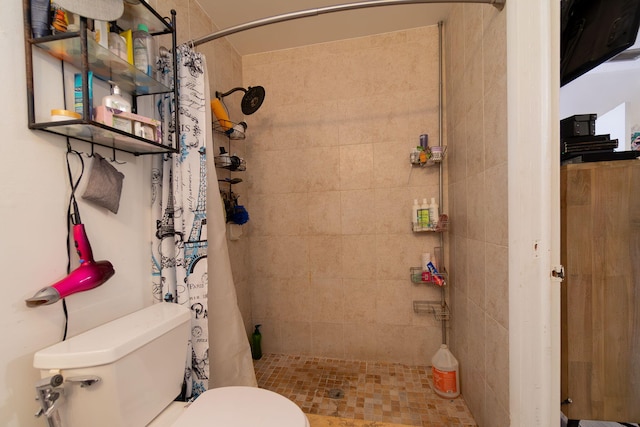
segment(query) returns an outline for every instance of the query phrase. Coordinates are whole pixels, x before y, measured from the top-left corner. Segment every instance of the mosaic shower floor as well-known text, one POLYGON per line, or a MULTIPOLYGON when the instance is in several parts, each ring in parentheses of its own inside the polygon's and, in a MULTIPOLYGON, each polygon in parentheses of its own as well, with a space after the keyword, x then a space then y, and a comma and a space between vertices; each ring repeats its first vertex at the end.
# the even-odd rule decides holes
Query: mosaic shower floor
POLYGON ((349 361, 327 358, 291 355, 266 354, 259 360, 254 362, 257 379, 259 387, 276 392, 295 402, 305 413, 359 420, 429 427, 466 427, 477 426, 462 396, 455 399, 444 399, 435 394, 431 387, 431 369, 427 366, 411 366, 389 363, 349 361))

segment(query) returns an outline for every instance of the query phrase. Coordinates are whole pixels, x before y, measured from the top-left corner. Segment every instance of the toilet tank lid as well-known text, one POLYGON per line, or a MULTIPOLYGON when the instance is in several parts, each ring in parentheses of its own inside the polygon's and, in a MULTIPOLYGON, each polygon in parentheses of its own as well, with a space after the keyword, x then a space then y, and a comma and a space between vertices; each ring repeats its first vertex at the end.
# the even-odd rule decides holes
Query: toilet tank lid
POLYGON ((191 319, 191 311, 186 307, 173 303, 158 303, 114 320, 61 342, 39 351, 34 356, 34 367, 38 369, 69 369, 103 365, 114 362, 158 337, 191 319))

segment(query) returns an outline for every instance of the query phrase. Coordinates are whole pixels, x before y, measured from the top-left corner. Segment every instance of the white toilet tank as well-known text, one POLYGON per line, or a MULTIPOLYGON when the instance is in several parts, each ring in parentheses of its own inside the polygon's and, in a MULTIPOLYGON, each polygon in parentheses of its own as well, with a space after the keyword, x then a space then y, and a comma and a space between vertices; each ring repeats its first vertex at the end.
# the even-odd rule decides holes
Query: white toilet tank
POLYGON ((188 347, 191 314, 188 308, 172 303, 158 303, 41 350, 34 355, 34 367, 40 370, 43 378, 59 372, 64 378, 64 398, 59 407, 62 425, 73 427, 127 426, 140 427, 147 424, 180 394, 182 386, 188 347), (83 376, 99 376, 100 381, 90 386, 82 387, 72 379, 83 376))

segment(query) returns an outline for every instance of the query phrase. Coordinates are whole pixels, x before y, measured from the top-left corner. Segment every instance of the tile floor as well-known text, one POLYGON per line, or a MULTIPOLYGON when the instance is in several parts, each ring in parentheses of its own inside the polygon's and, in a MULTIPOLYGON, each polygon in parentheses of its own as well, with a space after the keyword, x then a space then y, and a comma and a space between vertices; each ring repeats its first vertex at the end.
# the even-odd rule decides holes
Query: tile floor
POLYGON ((477 425, 469 411, 462 396, 455 399, 444 399, 435 394, 431 387, 431 372, 429 366, 409 366, 400 364, 341 360, 308 356, 265 354, 260 360, 254 361, 258 386, 276 392, 290 399, 300 406, 305 413, 362 420, 430 427, 468 427, 477 425))

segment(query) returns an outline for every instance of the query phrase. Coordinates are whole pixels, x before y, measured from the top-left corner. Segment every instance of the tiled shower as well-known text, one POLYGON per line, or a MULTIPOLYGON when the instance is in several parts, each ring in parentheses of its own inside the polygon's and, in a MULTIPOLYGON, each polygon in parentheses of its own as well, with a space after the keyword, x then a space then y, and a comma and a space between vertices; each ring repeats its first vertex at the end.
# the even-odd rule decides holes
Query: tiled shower
MULTIPOLYGON (((212 90, 226 90, 234 86, 264 85, 268 95, 259 112, 247 118, 247 139, 232 148, 247 159, 247 169, 236 189, 251 218, 240 240, 229 242, 239 300, 249 335, 255 324, 262 324, 263 352, 354 360, 374 360, 426 366, 442 341, 440 323, 431 315, 413 313, 412 300, 438 300, 439 289, 410 282, 409 268, 419 265, 421 252, 432 252, 440 239, 433 234, 413 233, 410 226, 411 203, 416 199, 438 197, 438 168, 411 168, 408 154, 419 142, 419 134, 429 133, 430 144, 438 144, 438 28, 434 26, 247 56, 212 65, 212 90), (240 65, 242 82, 233 81, 240 65)), ((508 332, 506 172, 506 19, 491 6, 457 4, 445 24, 445 142, 447 152, 442 210, 450 215, 451 227, 445 238, 445 257, 451 285, 447 295, 452 313, 448 341, 460 363, 462 393, 479 425, 508 425, 508 332)), ((216 137, 216 146, 229 142, 216 137)))

